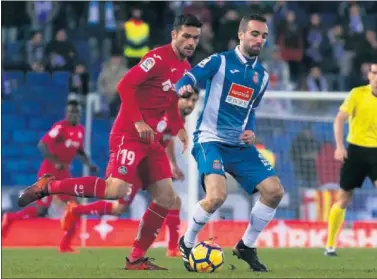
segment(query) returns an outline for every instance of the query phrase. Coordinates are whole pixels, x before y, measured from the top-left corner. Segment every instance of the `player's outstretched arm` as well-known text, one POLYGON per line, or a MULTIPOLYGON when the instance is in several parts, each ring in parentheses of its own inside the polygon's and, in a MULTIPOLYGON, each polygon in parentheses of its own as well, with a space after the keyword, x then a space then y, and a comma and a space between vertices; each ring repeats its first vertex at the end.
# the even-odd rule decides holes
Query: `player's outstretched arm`
POLYGON ((197 86, 200 83, 209 79, 214 76, 219 69, 221 63, 221 59, 219 55, 216 54, 211 56, 204 59, 188 72, 180 79, 176 85, 176 89, 177 93, 180 97, 184 97, 188 98, 193 92, 193 88, 197 86))

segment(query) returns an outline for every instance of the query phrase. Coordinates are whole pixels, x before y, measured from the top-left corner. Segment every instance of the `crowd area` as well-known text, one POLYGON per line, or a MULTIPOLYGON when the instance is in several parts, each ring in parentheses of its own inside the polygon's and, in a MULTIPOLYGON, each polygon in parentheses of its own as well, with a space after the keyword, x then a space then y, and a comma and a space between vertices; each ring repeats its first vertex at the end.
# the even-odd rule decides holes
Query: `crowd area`
POLYGON ((15 70, 39 72, 71 71, 70 91, 84 96, 93 91, 100 93, 111 111, 115 111, 120 102, 115 89, 116 82, 150 49, 169 42, 174 16, 181 13, 191 13, 197 15, 204 23, 200 42, 195 54, 191 59, 191 63, 195 64, 215 52, 221 52, 233 48, 238 44, 237 31, 240 18, 250 12, 259 12, 267 18, 269 29, 269 37, 264 51, 260 58, 270 74, 270 90, 333 91, 346 91, 355 86, 366 83, 368 64, 377 54, 377 4, 374 0, 369 2, 347 1, 304 1, 300 2, 278 1, 175 1, 169 2, 147 1, 141 2, 119 1, 32 1, 7 1, 2 4, 2 70, 7 71, 15 70))

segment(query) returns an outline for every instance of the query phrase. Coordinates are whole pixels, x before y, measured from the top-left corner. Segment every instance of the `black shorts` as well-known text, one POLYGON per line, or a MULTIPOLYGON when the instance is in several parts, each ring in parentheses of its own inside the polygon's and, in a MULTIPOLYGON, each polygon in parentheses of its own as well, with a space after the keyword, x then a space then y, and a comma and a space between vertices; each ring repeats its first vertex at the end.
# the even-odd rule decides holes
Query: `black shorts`
POLYGON ((347 151, 348 153, 348 158, 344 162, 341 169, 340 178, 340 186, 344 191, 349 191, 355 188, 360 188, 362 185, 366 177, 370 178, 372 182, 377 181, 377 148, 362 147, 357 145, 349 144, 347 151))

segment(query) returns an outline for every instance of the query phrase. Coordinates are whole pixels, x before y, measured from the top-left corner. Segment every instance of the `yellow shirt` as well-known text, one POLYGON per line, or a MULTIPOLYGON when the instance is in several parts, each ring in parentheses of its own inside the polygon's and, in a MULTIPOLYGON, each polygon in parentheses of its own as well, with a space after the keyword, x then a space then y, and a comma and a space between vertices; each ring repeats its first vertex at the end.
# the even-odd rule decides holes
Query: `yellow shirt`
POLYGON ((349 114, 349 131, 347 139, 348 142, 359 146, 370 147, 377 147, 377 97, 372 94, 371 85, 355 87, 344 102, 340 107, 340 110, 349 114))

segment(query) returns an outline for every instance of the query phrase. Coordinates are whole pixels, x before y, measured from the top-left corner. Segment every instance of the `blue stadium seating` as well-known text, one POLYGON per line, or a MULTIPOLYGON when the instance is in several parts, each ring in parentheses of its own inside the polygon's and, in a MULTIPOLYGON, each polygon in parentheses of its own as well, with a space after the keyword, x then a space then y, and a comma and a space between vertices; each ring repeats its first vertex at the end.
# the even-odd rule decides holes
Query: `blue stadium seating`
POLYGON ((26 80, 25 82, 27 86, 31 86, 35 85, 46 86, 50 85, 51 81, 51 78, 49 73, 42 73, 28 72, 26 75, 26 80))
POLYGON ((54 72, 52 75, 52 84, 53 86, 57 86, 67 90, 69 87, 69 83, 70 73, 68 72, 54 72))
POLYGON ((23 85, 24 81, 24 76, 23 72, 19 71, 7 71, 9 72, 5 72, 4 75, 6 79, 11 81, 13 86, 18 86, 23 85), (15 82, 16 84, 13 83, 15 82))

